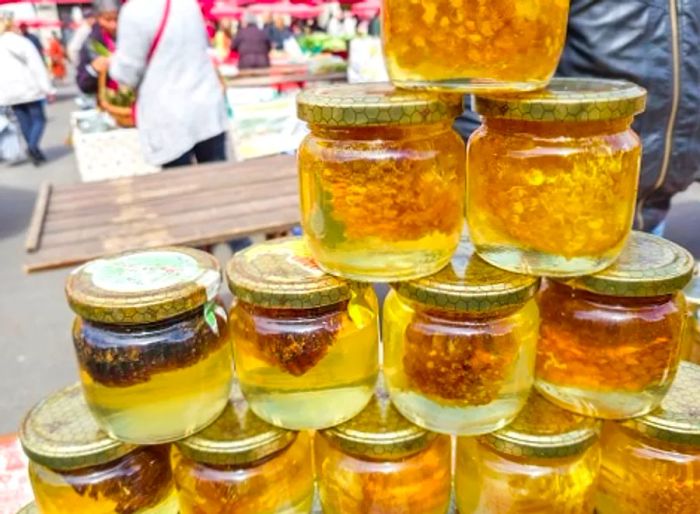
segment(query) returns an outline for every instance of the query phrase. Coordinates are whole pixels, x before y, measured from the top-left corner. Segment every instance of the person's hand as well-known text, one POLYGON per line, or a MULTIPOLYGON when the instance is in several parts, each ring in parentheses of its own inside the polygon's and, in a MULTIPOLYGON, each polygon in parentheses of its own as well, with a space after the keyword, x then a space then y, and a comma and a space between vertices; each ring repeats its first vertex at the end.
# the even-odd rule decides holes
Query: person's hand
POLYGON ((110 61, 109 57, 101 56, 95 58, 91 63, 92 68, 98 73, 100 73, 108 71, 110 61))
POLYGON ((54 103, 56 99, 56 94, 54 93, 49 93, 46 98, 47 102, 50 104, 54 103))

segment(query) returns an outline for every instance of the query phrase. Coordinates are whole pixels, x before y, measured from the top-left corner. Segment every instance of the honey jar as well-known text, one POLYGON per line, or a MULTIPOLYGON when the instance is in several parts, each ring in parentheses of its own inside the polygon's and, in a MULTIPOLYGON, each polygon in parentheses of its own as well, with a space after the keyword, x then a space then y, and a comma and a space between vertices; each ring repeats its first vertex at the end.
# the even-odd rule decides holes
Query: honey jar
POLYGON ((549 399, 564 408, 586 415, 611 419, 620 419, 641 416, 658 406, 671 384, 680 358, 686 311, 682 289, 690 279, 694 262, 689 252, 675 244, 655 236, 634 231, 620 258, 612 267, 593 275, 565 280, 546 280, 538 296, 541 318, 540 338, 537 347, 536 388, 549 399))
POLYGON ((600 479, 596 497, 596 509, 599 514, 696 514, 700 506, 700 414, 700 366, 687 362, 682 362, 673 385, 659 407, 646 416, 625 422, 607 422, 604 427, 601 441, 603 459, 600 479))
POLYGON ((76 384, 50 396, 32 409, 23 420, 19 435, 22 446, 29 459, 29 476, 38 509, 43 514, 177 514, 178 508, 166 446, 137 447, 114 440, 99 428, 87 407, 80 386, 76 384))
POLYGON ((593 512, 595 486, 600 469, 599 422, 562 410, 533 393, 524 409, 512 424, 494 433, 475 438, 462 437, 458 438, 455 483, 455 490, 460 514, 482 513, 497 514, 589 514, 593 512))
POLYGON ((311 133, 302 141, 298 156, 301 192, 302 224, 309 248, 321 267, 329 273, 356 280, 382 282, 414 278, 434 273, 446 265, 457 246, 464 221, 464 144, 450 126, 461 110, 459 96, 443 97, 417 92, 398 91, 386 84, 316 87, 297 96, 299 118, 308 122, 311 133))
POLYGON ((646 94, 644 89, 624 81, 561 78, 553 80, 548 89, 536 93, 475 97, 473 107, 482 117, 483 125, 471 135, 468 147, 467 217, 471 236, 480 256, 492 264, 511 271, 542 276, 576 276, 594 273, 611 265, 621 251, 632 227, 639 175, 641 150, 640 139, 631 127, 634 116, 644 110, 646 94))
POLYGON ((236 368, 242 391, 254 413, 273 425, 296 430, 325 428, 341 423, 359 413, 371 398, 378 371, 377 299, 370 285, 355 283, 326 274, 317 266, 302 238, 285 238, 266 242, 236 253, 227 266, 228 283, 236 299, 229 313, 236 368))
POLYGON ((309 434, 304 432, 297 433, 273 426, 255 416, 238 393, 233 398, 220 418, 204 430, 177 443, 172 452, 172 465, 174 480, 178 491, 181 514, 216 514, 229 512, 239 514, 310 513, 314 496, 314 478, 312 466, 312 455, 309 434))
POLYGON ((461 246, 449 265, 436 274, 418 280, 396 283, 384 303, 384 369, 392 401, 401 413, 415 424, 436 432, 466 435, 482 434, 496 430, 513 420, 525 403, 534 380, 535 350, 538 334, 539 317, 537 306, 533 298, 539 283, 535 277, 514 274, 491 266, 474 254, 472 246, 465 244, 461 246))
POLYGON ((384 52, 389 74, 394 84, 406 88, 422 88, 468 92, 535 90, 545 86, 555 71, 564 46, 570 0, 386 0, 383 9, 383 26, 384 52))
POLYGON ((218 417, 228 401, 233 371, 225 311, 217 299, 221 281, 220 269, 214 256, 197 250, 175 247, 126 253, 89 262, 71 273, 66 284, 66 292, 70 306, 77 315, 73 328, 73 339, 87 403, 100 426, 113 437, 123 441, 140 444, 155 444, 178 440, 203 428, 218 417))
POLYGON ((314 439, 314 450, 320 500, 324 514, 365 514, 370 512, 400 514, 446 514, 450 503, 451 481, 451 442, 449 436, 434 434, 414 425, 404 418, 393 408, 386 394, 381 391, 357 417, 336 427, 318 432, 314 439))

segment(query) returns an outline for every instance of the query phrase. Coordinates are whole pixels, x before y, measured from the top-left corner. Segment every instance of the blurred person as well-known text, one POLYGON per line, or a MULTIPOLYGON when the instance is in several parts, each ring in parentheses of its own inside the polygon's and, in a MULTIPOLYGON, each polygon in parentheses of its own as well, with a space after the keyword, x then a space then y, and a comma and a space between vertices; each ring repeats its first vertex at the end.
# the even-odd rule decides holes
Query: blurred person
POLYGON ((342 29, 342 34, 344 38, 350 39, 354 38, 357 34, 357 27, 358 21, 356 17, 350 11, 346 11, 343 16, 342 29))
POLYGON ((57 80, 63 80, 66 74, 65 59, 65 51, 58 34, 54 32, 49 42, 47 53, 47 57, 49 58, 51 71, 53 78, 57 80))
POLYGON ((293 36, 293 34, 289 27, 287 27, 283 16, 279 15, 273 17, 272 22, 265 27, 268 38, 270 40, 271 48, 275 50, 283 50, 285 41, 293 36))
POLYGON ((96 94, 98 87, 98 78, 100 73, 107 71, 109 64, 109 56, 116 48, 117 24, 120 6, 119 0, 94 0, 93 5, 96 20, 92 27, 90 34, 84 42, 79 53, 77 68, 77 84, 82 92, 88 94, 96 94))
POLYGON ((76 65, 79 63, 80 57, 80 52, 85 42, 91 34, 96 18, 92 9, 86 9, 83 13, 83 19, 81 23, 74 32, 67 45, 67 56, 70 62, 76 65))
POLYGON ((369 24, 368 32, 370 36, 381 37, 381 19, 380 14, 378 11, 372 18, 369 24))
POLYGON ((237 33, 232 44, 232 49, 239 54, 239 58, 238 69, 266 68, 270 66, 270 60, 269 55, 271 48, 271 43, 267 34, 257 26, 255 16, 247 11, 244 16, 244 23, 237 33))
POLYGON ((191 164, 226 160, 226 132, 228 125, 223 90, 208 51, 209 41, 204 22, 196 0, 129 0, 121 10, 118 29, 119 41, 109 66, 109 73, 114 80, 137 90, 136 119, 142 148, 147 162, 166 168, 191 164))
POLYGON ((231 24, 230 20, 224 20, 226 19, 218 21, 216 32, 213 39, 213 46, 220 60, 225 61, 229 56, 232 42, 231 29, 231 24))
POLYGON ((12 20, 7 18, 0 18, 0 88, 0 106, 11 107, 17 119, 26 142, 28 155, 35 167, 47 160, 40 148, 40 143, 46 124, 44 105, 47 98, 51 99, 55 93, 50 81, 46 67, 35 47, 29 40, 14 31, 12 20))
POLYGON ((37 36, 30 32, 27 23, 19 23, 19 27, 21 34, 31 42, 37 50, 42 58, 43 59, 44 54, 44 50, 42 44, 40 40, 37 36))
POLYGON ((332 13, 330 18, 326 27, 326 31, 330 36, 337 37, 342 37, 344 33, 343 19, 341 10, 337 10, 332 13))

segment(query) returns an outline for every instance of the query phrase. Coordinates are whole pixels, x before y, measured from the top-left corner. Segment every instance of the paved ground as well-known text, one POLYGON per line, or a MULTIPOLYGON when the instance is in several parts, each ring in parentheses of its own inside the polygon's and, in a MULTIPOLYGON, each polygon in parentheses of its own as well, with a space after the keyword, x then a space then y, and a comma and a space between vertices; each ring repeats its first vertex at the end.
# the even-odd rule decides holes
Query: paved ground
MULTIPOLYGON (((69 90, 56 103, 48 108, 49 122, 44 144, 50 163, 37 169, 27 164, 8 167, 0 163, 0 282, 2 289, 0 296, 0 411, 0 434, 15 431, 22 416, 29 407, 49 392, 77 380, 70 333, 72 315, 66 305, 63 294, 63 284, 68 270, 49 271, 25 276, 21 268, 24 251, 25 231, 30 219, 37 190, 42 181, 48 179, 55 183, 75 182, 79 180, 72 152, 66 145, 69 113, 75 108, 69 90)), ((696 184, 687 192, 677 197, 670 216, 667 236, 689 248, 700 258, 700 184, 696 184)))

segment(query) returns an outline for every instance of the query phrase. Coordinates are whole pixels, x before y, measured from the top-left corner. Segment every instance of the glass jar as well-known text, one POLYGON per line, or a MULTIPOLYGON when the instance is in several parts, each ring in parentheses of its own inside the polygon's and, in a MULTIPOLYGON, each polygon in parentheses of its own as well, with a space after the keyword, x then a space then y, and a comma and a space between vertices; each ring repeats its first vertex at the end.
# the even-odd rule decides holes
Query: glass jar
POLYGON ((480 513, 507 514, 589 514, 593 512, 595 486, 600 468, 600 447, 598 441, 599 424, 594 420, 562 410, 533 393, 524 409, 512 424, 497 432, 476 438, 458 438, 455 483, 457 503, 460 514, 480 513))
POLYGON ((394 409, 385 393, 379 391, 377 397, 356 417, 342 425, 318 432, 314 440, 314 450, 320 500, 324 514, 364 514, 370 512, 400 514, 446 514, 450 503, 451 483, 451 442, 448 436, 431 433, 412 424, 394 409))
POLYGON ((227 404, 232 380, 232 357, 228 337, 225 311, 216 298, 221 280, 219 266, 214 257, 204 252, 183 248, 165 248, 127 253, 90 262, 74 271, 67 280, 66 291, 70 305, 77 315, 73 328, 73 339, 87 403, 100 426, 112 436, 123 441, 140 444, 155 444, 178 440, 203 428, 217 418, 227 404))
POLYGON ((436 272, 447 264, 459 241, 464 219, 465 150, 461 139, 451 128, 453 120, 461 112, 460 99, 397 91, 385 84, 315 88, 298 95, 298 116, 308 123, 311 131, 299 148, 302 223, 307 243, 322 268, 330 273, 356 280, 382 282, 415 278, 436 272))
POLYGON ((655 236, 634 231, 623 253, 614 266, 596 274, 566 281, 546 280, 538 296, 541 316, 540 338, 537 345, 536 386, 546 397, 563 408, 586 415, 611 419, 620 419, 644 415, 658 405, 670 386, 676 371, 680 356, 686 311, 682 290, 690 278, 694 261, 689 252, 675 244, 655 236))
POLYGON ((81 391, 80 385, 76 384, 50 396, 32 409, 23 420, 19 435, 22 446, 29 459, 29 476, 38 508, 42 514, 176 514, 178 510, 177 498, 173 484, 166 446, 137 447, 114 440, 101 430, 91 415, 81 391))
POLYGON ((384 305, 384 338, 385 348, 384 369, 392 401, 401 413, 415 424, 436 432, 470 435, 492 432, 512 421, 524 405, 534 380, 535 351, 539 319, 537 306, 533 298, 538 286, 538 278, 513 274, 491 266, 474 254, 470 245, 460 247, 451 264, 435 275, 414 281, 397 283, 386 299, 384 305))
POLYGON ((632 227, 640 165, 641 143, 631 126, 634 116, 644 110, 646 90, 628 82, 587 79, 554 79, 547 90, 538 93, 490 97, 475 97, 473 108, 483 117, 483 125, 472 134, 468 148, 467 217, 471 236, 480 256, 492 264, 511 271, 542 276, 574 276, 592 273, 610 265, 618 256, 632 227))
POLYGON ((443 90, 455 90, 467 93, 477 92, 534 90, 544 87, 555 72, 564 46, 570 0, 385 0, 383 12, 384 53, 389 74, 395 85, 406 88, 425 88, 443 90))
POLYGON ((272 424, 294 430, 326 428, 343 422, 360 412, 371 398, 378 371, 377 299, 372 288, 328 275, 319 269, 302 238, 284 238, 256 245, 234 255, 227 268, 229 286, 236 298, 230 312, 230 320, 236 368, 242 391, 255 414, 272 424))
POLYGON ((36 505, 33 501, 32 503, 26 505, 17 512, 17 514, 40 514, 36 505))
POLYGON ((602 442, 603 458, 600 478, 596 498, 596 509, 599 514, 696 514, 700 507, 700 403, 700 366, 682 361, 675 381, 660 407, 647 416, 622 423, 607 422, 603 429, 602 442))
POLYGON ((314 497, 314 480, 309 433, 293 432, 270 425, 255 416, 240 395, 236 394, 227 408, 217 421, 202 431, 178 443, 172 452, 172 465, 174 480, 178 490, 181 514, 218 514, 224 512, 233 512, 237 514, 310 513, 314 497))
MULTIPOLYGON (((684 290, 688 309, 688 315, 685 335, 684 354, 682 358, 696 364, 700 364, 700 276, 695 276, 684 290)), ((696 272, 700 269, 696 267, 696 272)))

